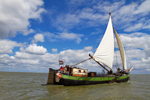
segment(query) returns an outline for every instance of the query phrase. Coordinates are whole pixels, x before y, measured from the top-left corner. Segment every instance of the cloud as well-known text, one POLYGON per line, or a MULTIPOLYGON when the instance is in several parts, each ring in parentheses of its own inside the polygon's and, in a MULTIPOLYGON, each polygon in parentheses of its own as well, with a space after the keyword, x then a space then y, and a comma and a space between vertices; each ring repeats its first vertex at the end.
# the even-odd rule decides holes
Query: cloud
POLYGON ((146 0, 142 2, 132 2, 132 3, 120 6, 118 6, 114 7, 118 9, 114 10, 112 6, 112 10, 113 9, 112 13, 112 17, 114 22, 117 23, 117 26, 123 26, 119 28, 123 28, 125 32, 126 31, 127 32, 138 31, 142 29, 148 29, 148 28, 150 24, 148 23, 149 21, 149 19, 145 16, 149 14, 150 10, 149 11, 150 7, 150 6, 146 6, 150 4, 149 0, 146 0), (122 25, 123 24, 125 25, 122 25))
MULTIPOLYGON (((136 49, 140 49, 145 51, 149 50, 150 46, 150 35, 145 33, 137 32, 129 34, 120 34, 120 37, 125 47, 126 46, 128 50, 128 48, 131 49, 129 48, 136 49)), ((148 55, 147 53, 146 55, 148 55)))
POLYGON ((49 38, 50 41, 58 41, 58 39, 65 40, 77 40, 75 41, 79 44, 81 41, 81 37, 85 36, 83 34, 69 33, 66 32, 54 34, 54 33, 47 32, 43 34, 45 35, 45 36, 49 38))
POLYGON ((149 0, 146 0, 140 4, 134 12, 134 14, 144 14, 144 15, 149 13, 150 11, 150 6, 149 8, 150 2, 149 0))
POLYGON ((32 59, 33 57, 33 55, 29 53, 23 52, 14 52, 16 53, 15 56, 16 58, 27 59, 32 59))
POLYGON ((91 27, 100 25, 99 21, 100 22, 102 22, 106 21, 106 20, 108 16, 107 15, 105 16, 101 15, 103 14, 97 13, 96 13, 94 9, 89 8, 85 8, 80 10, 79 10, 72 13, 62 13, 56 17, 52 20, 54 26, 58 29, 62 31, 66 31, 75 27, 79 28, 84 27, 82 28, 87 27, 91 27))
MULTIPOLYGON (((126 54, 127 54, 126 57, 128 58, 126 58, 128 62, 128 68, 132 67, 130 66, 134 67, 135 70, 140 70, 138 69, 142 70, 145 69, 149 69, 149 63, 150 51, 149 53, 150 49, 150 35, 145 33, 135 32, 136 33, 126 34, 120 34, 120 37, 122 41, 125 48, 126 54), (130 64, 131 62, 131 66, 130 64)), ((117 56, 119 56, 120 55, 118 50, 117 56)), ((120 62, 121 62, 121 58, 120 60, 117 61, 120 62)), ((115 57, 114 59, 116 59, 115 57)))
POLYGON ((52 47, 52 52, 55 53, 57 53, 57 49, 53 48, 52 47))
MULTIPOLYGON (((13 72, 19 71, 23 72, 27 71, 31 71, 34 72, 32 71, 36 72, 38 68, 40 66, 38 66, 39 64, 39 60, 37 59, 25 59, 19 58, 12 56, 10 56, 6 54, 1 54, 0 57, 0 70, 3 71, 15 71, 13 72), (34 67, 37 65, 38 67, 34 67)), ((39 69, 41 69, 40 67, 39 69)))
POLYGON ((33 54, 37 54, 42 55, 46 53, 47 51, 47 49, 42 46, 37 46, 37 44, 30 44, 29 47, 26 48, 25 51, 26 52, 33 54))
MULTIPOLYGON (((72 50, 70 49, 61 51, 58 53, 53 54, 45 52, 43 51, 46 50, 43 46, 38 46, 35 44, 31 44, 33 45, 29 45, 27 48, 23 49, 23 47, 20 52, 17 51, 15 55, 16 56, 10 56, 6 54, 0 54, 0 70, 11 70, 28 71, 41 72, 39 71, 48 72, 48 67, 55 69, 59 69, 58 60, 62 60, 68 65, 73 65, 86 59, 89 58, 89 52, 92 56, 93 55, 92 48, 91 46, 84 47, 84 49, 78 50, 72 50), (5 67, 5 68, 3 67, 4 65, 5 67)), ((150 36, 146 34, 140 33, 132 33, 131 35, 127 34, 121 34, 120 36, 126 49, 127 59, 129 58, 132 65, 133 68, 134 66, 134 70, 141 70, 146 69, 147 72, 149 68, 149 56, 150 58, 149 52, 146 52, 146 50, 149 50, 150 44, 149 40, 150 36), (147 37, 148 41, 143 41, 142 39, 144 38, 147 37), (138 45, 132 46, 136 43, 133 42, 139 43, 138 45), (136 49, 140 47, 142 49, 136 49), (147 46, 144 45, 146 44, 147 46), (142 65, 142 69, 141 67, 142 65)), ((76 66, 88 69, 90 71, 94 71, 94 70, 98 71, 99 69, 101 72, 101 67, 99 67, 99 65, 91 59, 92 60, 89 60, 76 66)), ((122 66, 121 63, 121 59, 119 58, 118 62, 117 60, 118 66, 122 66)), ((128 65, 128 68, 132 67, 130 66, 129 65, 129 61, 127 61, 128 65)), ((53 52, 55 52, 58 50, 53 48, 53 52)), ((119 56, 119 51, 117 51, 116 55, 119 56)), ((114 61, 116 58, 117 57, 114 57, 114 61)), ((116 63, 115 60, 114 63, 116 63)))
POLYGON ((136 31, 140 30, 143 25, 142 23, 137 23, 139 24, 136 24, 133 26, 127 28, 123 31, 131 32, 132 31, 136 31))
POLYGON ((30 29, 30 24, 29 19, 39 19, 37 20, 42 21, 41 14, 42 13, 47 11, 42 7, 44 3, 42 0, 12 0, 14 1, 10 0, 2 0, 0 4, 0 31, 1 35, 0 33, 0 38, 3 38, 11 36, 15 36, 17 32, 24 33, 22 34, 26 35, 33 32, 33 29, 30 29))
POLYGON ((0 54, 7 53, 5 54, 9 53, 7 54, 12 54, 13 53, 12 50, 14 47, 19 47, 23 45, 20 43, 18 43, 14 41, 3 39, 5 40, 0 40, 0 54))
MULTIPOLYGON (((19 52, 17 51, 15 55, 16 56, 10 56, 6 54, 0 54, 0 70, 15 71, 27 71, 42 72, 40 71, 48 72, 48 68, 58 69, 59 67, 59 65, 58 60, 62 59, 65 63, 66 64, 72 65, 79 62, 84 60, 90 57, 88 55, 89 53, 94 54, 90 51, 85 51, 84 49, 78 50, 70 50, 72 49, 62 51, 59 53, 53 54, 49 53, 45 53, 41 55, 39 55, 39 53, 31 51, 29 53, 28 49, 32 49, 34 47, 41 48, 38 46, 34 45, 30 45, 30 46, 26 48, 26 49, 19 52), (3 67, 4 66, 6 67, 3 67)), ((82 66, 84 65, 82 64, 77 65, 80 66, 83 68, 87 66, 93 66, 97 65, 92 63, 94 62, 90 62, 90 60, 86 62, 86 66, 82 66)))
POLYGON ((70 33, 60 33, 58 37, 58 38, 70 40, 76 40, 77 43, 80 43, 81 42, 81 38, 83 35, 84 34, 80 34, 70 33))
POLYGON ((23 35, 27 35, 31 33, 32 33, 36 32, 32 29, 28 29, 30 30, 25 30, 23 31, 23 35))
POLYGON ((67 6, 68 10, 64 12, 58 13, 57 9, 55 9, 55 11, 51 14, 55 16, 50 16, 51 18, 52 25, 56 27, 58 29, 62 31, 62 30, 65 31, 70 30, 68 29, 78 28, 80 29, 81 27, 84 28, 96 26, 98 26, 102 24, 108 20, 108 15, 109 17, 108 11, 109 13, 109 8, 110 4, 107 3, 107 7, 105 3, 106 2, 97 1, 83 0, 78 1, 76 0, 75 1, 71 1, 67 2, 66 8, 67 6), (79 4, 83 4, 80 6, 83 6, 84 3, 86 7, 79 7, 77 7, 81 5, 79 4), (71 8, 71 9, 68 8, 72 7, 71 8), (105 7, 104 5, 105 4, 105 7))
MULTIPOLYGON (((82 61, 88 58, 89 58, 89 53, 93 55, 93 52, 89 51, 85 51, 84 49, 78 50, 73 50, 69 49, 67 50, 61 51, 59 54, 59 58, 61 58, 61 61, 62 59, 65 63, 66 64, 72 65, 82 61)), ((90 63, 89 66, 91 65, 90 63)), ((83 67, 85 67, 84 65, 83 67)))
POLYGON ((92 46, 87 46, 89 47, 84 47, 84 50, 87 51, 91 51, 93 49, 92 46))
POLYGON ((143 63, 144 62, 148 62, 149 64, 150 60, 150 57, 147 58, 149 59, 146 59, 142 58, 143 63))
POLYGON ((34 35, 34 40, 33 38, 32 43, 40 41, 40 42, 44 42, 44 38, 43 34, 38 34, 34 35))
POLYGON ((111 9, 113 22, 116 23, 116 27, 118 27, 122 29, 127 32, 137 31, 138 30, 145 29, 149 29, 149 18, 145 17, 145 15, 148 15, 150 11, 150 6, 148 6, 150 3, 150 1, 149 0, 139 1, 128 3, 125 2, 125 0, 123 0, 116 2, 111 3, 107 1, 90 1, 90 3, 89 3, 85 0, 78 1, 74 0, 76 1, 70 1, 66 7, 71 8, 64 12, 58 13, 56 9, 55 11, 52 15, 55 15, 55 17, 53 17, 51 16, 51 21, 53 26, 55 26, 58 30, 65 31, 67 31, 76 28, 80 29, 81 28, 94 27, 99 26, 99 27, 104 24, 105 24, 108 19, 109 15, 109 10, 111 4, 111 9), (77 6, 81 6, 81 4, 85 4, 86 7, 79 7, 77 6))

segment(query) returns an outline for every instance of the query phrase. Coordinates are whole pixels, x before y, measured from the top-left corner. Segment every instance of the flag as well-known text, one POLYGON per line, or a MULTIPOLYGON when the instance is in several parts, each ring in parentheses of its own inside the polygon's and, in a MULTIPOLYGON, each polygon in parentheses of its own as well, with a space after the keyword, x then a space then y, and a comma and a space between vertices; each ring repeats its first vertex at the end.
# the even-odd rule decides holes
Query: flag
POLYGON ((65 63, 63 61, 59 60, 59 65, 63 65, 65 63))

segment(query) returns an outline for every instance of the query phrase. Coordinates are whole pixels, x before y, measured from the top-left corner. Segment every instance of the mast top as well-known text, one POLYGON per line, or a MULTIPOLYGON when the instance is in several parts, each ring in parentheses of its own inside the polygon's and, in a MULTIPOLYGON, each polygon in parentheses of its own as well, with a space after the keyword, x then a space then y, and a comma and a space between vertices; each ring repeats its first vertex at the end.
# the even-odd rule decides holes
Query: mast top
POLYGON ((111 12, 109 12, 109 16, 111 16, 111 12))
POLYGON ((110 5, 109 8, 109 14, 111 17, 111 6, 113 5, 110 5))

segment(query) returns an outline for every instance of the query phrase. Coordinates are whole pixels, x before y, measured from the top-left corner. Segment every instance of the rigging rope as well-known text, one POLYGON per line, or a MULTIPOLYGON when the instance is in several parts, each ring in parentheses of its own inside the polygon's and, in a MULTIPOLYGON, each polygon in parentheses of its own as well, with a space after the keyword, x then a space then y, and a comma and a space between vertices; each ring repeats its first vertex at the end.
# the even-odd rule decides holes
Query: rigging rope
POLYGON ((79 64, 84 62, 92 58, 89 58, 80 62, 70 66, 71 67, 72 67, 79 64))

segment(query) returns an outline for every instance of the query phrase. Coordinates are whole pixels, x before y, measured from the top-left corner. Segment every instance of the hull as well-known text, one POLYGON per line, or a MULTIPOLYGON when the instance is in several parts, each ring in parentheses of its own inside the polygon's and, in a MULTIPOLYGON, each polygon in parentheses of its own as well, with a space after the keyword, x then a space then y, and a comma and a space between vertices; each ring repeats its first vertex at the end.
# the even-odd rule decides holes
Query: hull
MULTIPOLYGON (((83 85, 100 84, 108 83, 111 82, 114 78, 115 80, 115 76, 111 76, 99 77, 83 77, 71 76, 62 74, 62 78, 59 79, 59 82, 54 81, 56 82, 54 83, 57 84, 67 86, 83 85)), ((118 83, 123 82, 127 82, 129 79, 129 74, 122 76, 118 76, 115 81, 116 82, 118 83)), ((55 78, 57 78, 56 76, 55 78)))

